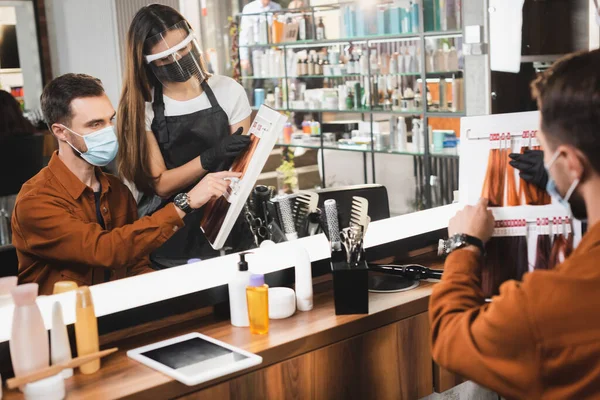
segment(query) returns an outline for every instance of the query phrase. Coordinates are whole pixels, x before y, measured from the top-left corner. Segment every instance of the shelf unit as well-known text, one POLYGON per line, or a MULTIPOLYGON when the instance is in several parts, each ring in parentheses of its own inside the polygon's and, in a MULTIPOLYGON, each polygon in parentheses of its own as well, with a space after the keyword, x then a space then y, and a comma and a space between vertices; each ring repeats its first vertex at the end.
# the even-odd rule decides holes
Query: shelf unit
MULTIPOLYGON (((433 206, 430 179, 432 168, 432 157, 443 158, 459 158, 455 148, 444 152, 433 152, 429 145, 430 139, 427 127, 429 118, 458 118, 466 116, 466 110, 454 112, 429 110, 424 96, 421 109, 401 111, 374 109, 372 105, 367 108, 342 110, 330 109, 291 108, 289 100, 284 103, 288 106, 277 110, 285 112, 301 112, 319 114, 327 113, 360 114, 363 121, 367 115, 371 125, 371 145, 366 148, 352 148, 324 142, 323 135, 320 135, 320 144, 277 143, 281 147, 294 147, 321 150, 321 160, 323 172, 322 183, 326 188, 325 161, 324 150, 333 150, 363 153, 365 183, 368 183, 367 170, 367 154, 371 154, 372 182, 376 184, 375 154, 389 154, 405 156, 420 156, 424 158, 424 178, 425 200, 424 209, 433 206), (404 116, 418 116, 423 120, 424 132, 424 152, 381 150, 376 150, 373 129, 373 117, 377 114, 404 116)), ((419 32, 411 33, 378 35, 320 40, 310 40, 278 43, 256 44, 237 47, 249 49, 272 48, 283 49, 285 76, 270 77, 240 76, 242 80, 283 80, 285 87, 285 93, 289 93, 288 87, 290 79, 328 79, 369 78, 369 83, 373 76, 369 62, 368 74, 324 75, 288 76, 287 49, 304 49, 349 44, 366 46, 366 58, 370 59, 372 45, 402 41, 418 41, 420 48, 420 72, 389 74, 394 76, 419 78, 425 89, 428 79, 437 79, 455 76, 464 77, 465 71, 448 71, 426 72, 426 39, 463 38, 463 30, 431 31, 424 31, 424 12, 421 1, 419 5, 419 32)), ((307 7, 301 9, 270 11, 251 14, 237 14, 238 22, 243 17, 292 13, 290 14, 309 13, 312 17, 312 37, 316 37, 316 12, 340 10, 340 6, 357 3, 353 2, 341 2, 337 4, 307 7)), ((267 17, 264 22, 269 30, 267 17)))

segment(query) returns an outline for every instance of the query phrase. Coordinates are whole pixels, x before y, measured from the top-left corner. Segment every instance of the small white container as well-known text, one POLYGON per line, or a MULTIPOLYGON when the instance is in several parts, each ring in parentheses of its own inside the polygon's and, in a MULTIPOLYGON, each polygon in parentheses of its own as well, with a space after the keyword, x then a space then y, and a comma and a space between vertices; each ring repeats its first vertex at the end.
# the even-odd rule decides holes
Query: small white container
POLYGON ((269 319, 283 319, 291 317, 296 312, 296 297, 293 289, 282 287, 268 288, 269 308, 269 319))
POLYGON ((61 374, 57 374, 57 375, 38 381, 25 385, 23 392, 26 400, 63 400, 66 395, 64 380, 61 374))

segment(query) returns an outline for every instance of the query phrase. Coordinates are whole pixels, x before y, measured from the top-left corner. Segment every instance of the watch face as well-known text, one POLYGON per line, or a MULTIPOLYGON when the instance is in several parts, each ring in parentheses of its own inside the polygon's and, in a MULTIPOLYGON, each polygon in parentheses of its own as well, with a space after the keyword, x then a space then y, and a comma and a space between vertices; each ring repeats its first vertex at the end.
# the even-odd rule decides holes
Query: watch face
POLYGON ((457 235, 453 236, 451 246, 451 250, 455 250, 464 247, 467 243, 464 236, 459 234, 460 235, 457 235))

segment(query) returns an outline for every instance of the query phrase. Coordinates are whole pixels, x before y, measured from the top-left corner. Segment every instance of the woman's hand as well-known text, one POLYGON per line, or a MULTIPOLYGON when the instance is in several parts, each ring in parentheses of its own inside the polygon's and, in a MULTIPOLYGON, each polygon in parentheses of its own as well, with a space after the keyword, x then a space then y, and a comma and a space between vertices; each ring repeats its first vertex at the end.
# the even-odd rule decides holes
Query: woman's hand
POLYGON ((545 190, 548 180, 548 174, 544 166, 543 155, 543 151, 539 150, 527 150, 522 154, 517 153, 509 155, 512 160, 510 164, 512 167, 520 171, 520 177, 524 180, 536 186, 541 189, 545 190))
POLYGON ((232 181, 224 180, 227 178, 240 178, 242 174, 235 172, 224 171, 222 172, 207 174, 188 194, 191 208, 198 209, 205 205, 209 201, 214 198, 217 198, 223 195, 228 189, 232 181))
POLYGON ((243 129, 240 127, 235 133, 229 135, 214 147, 204 151, 200 156, 200 159, 202 167, 205 171, 216 172, 224 166, 228 162, 235 159, 238 155, 248 147, 251 140, 249 135, 242 135, 243 129))

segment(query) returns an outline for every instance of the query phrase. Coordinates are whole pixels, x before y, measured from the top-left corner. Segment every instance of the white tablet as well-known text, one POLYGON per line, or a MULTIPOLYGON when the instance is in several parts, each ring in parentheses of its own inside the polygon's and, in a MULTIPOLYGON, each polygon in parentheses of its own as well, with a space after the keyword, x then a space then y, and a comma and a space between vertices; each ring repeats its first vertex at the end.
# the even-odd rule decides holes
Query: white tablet
POLYGON ((198 333, 191 333, 163 341, 128 351, 127 356, 141 363, 167 375, 189 386, 197 385, 214 379, 258 365, 262 363, 262 357, 258 356, 209 337, 198 333))

